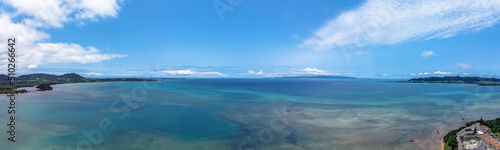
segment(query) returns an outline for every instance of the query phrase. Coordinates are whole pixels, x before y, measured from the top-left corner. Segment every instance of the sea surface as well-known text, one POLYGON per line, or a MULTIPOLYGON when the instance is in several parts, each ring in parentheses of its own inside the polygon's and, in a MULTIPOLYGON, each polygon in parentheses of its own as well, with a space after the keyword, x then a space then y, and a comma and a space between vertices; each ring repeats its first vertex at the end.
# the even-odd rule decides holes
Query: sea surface
POLYGON ((1 95, 0 102, 0 149, 24 150, 41 149, 104 149, 155 149, 232 150, 239 149, 336 150, 372 150, 403 149, 427 150, 440 149, 440 140, 445 133, 464 124, 465 122, 480 119, 492 119, 500 116, 500 87, 453 84, 388 83, 381 80, 357 79, 178 79, 154 82, 125 82, 85 83, 53 85, 53 91, 27 93, 16 95, 16 143, 8 141, 7 125, 10 115, 6 114, 9 101, 5 95, 1 95))

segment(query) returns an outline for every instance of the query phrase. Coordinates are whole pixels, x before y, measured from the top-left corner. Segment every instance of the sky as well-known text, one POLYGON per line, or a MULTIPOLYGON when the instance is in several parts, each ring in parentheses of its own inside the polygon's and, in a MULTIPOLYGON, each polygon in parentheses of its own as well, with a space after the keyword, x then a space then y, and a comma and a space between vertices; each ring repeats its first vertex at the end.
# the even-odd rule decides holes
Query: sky
POLYGON ((315 1, 299 0, 277 0, 273 1, 257 0, 214 0, 194 1, 172 0, 0 0, 0 38, 5 43, 0 45, 0 49, 5 49, 5 55, 0 55, 0 66, 7 66, 7 38, 16 38, 16 74, 38 73, 61 74, 72 72, 88 77, 193 77, 254 78, 284 76, 315 75, 334 75, 364 78, 406 78, 455 75, 468 76, 500 77, 500 0, 346 0, 342 1, 320 0, 315 1))

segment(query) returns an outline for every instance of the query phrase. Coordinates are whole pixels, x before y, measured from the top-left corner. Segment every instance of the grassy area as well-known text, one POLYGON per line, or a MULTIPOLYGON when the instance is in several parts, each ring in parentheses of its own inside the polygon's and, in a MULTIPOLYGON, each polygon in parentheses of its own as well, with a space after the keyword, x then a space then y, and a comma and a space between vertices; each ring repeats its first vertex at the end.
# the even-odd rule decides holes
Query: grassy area
POLYGON ((463 141, 468 141, 475 140, 477 141, 482 140, 480 138, 476 137, 473 137, 469 138, 463 138, 462 142, 463 141))

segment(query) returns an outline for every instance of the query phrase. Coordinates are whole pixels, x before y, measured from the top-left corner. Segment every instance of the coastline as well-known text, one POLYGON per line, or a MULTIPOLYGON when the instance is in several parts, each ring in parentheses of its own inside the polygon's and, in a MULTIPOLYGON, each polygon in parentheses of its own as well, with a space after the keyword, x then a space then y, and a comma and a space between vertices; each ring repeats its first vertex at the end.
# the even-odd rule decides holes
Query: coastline
MULTIPOLYGON (((73 84, 90 83, 97 83, 114 82, 155 82, 166 81, 164 80, 156 80, 154 81, 108 81, 92 82, 75 82, 63 83, 59 83, 51 84, 52 85, 56 85, 69 84, 73 84)), ((23 92, 15 93, 16 95, 19 94, 23 94, 33 92, 38 92, 53 91, 51 90, 36 90, 35 86, 21 86, 23 87, 18 87, 14 89, 16 90, 28 88, 35 88, 35 90, 26 90, 29 92, 23 92)), ((0 93, 0 95, 8 95, 10 94, 0 93)))
POLYGON ((500 85, 483 85, 475 83, 453 83, 437 82, 414 82, 398 81, 379 81, 377 82, 393 83, 400 83, 417 84, 451 84, 464 85, 481 86, 500 86, 500 85))
POLYGON ((442 126, 445 128, 441 131, 443 131, 441 137, 439 138, 440 140, 440 150, 444 150, 445 142, 443 141, 445 136, 450 132, 461 127, 461 126, 465 126, 463 125, 469 122, 468 121, 464 121, 460 120, 462 121, 458 121, 450 124, 446 126, 442 126))
POLYGON ((474 84, 478 86, 500 86, 500 79, 494 78, 488 78, 473 76, 459 77, 461 76, 446 76, 442 77, 433 77, 417 78, 413 78, 409 80, 403 81, 387 81, 385 82, 400 83, 432 83, 451 84, 474 84))
POLYGON ((440 142, 441 144, 440 148, 441 146, 441 150, 445 150, 444 149, 445 144, 443 140, 444 138, 444 136, 441 137, 441 142, 440 142))

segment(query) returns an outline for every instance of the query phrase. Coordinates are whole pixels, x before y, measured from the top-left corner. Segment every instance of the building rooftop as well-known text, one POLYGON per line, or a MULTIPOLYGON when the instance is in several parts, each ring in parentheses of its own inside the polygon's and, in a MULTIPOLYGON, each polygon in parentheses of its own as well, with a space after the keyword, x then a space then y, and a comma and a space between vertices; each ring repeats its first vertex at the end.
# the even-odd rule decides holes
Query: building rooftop
POLYGON ((480 125, 482 126, 478 127, 479 130, 485 132, 489 130, 489 127, 488 127, 484 125, 480 125))
POLYGON ((492 145, 493 146, 497 148, 498 149, 500 149, 500 144, 498 143, 497 143, 491 139, 487 137, 484 135, 480 135, 481 138, 492 145))

